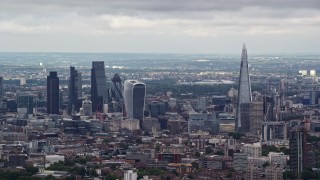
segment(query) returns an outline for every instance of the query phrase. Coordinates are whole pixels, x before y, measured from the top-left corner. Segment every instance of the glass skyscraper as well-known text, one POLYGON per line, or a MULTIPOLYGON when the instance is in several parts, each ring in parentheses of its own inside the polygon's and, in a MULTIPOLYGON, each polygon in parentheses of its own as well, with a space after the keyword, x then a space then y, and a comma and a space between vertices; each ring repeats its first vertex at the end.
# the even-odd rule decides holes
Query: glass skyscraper
POLYGON ((113 77, 112 79, 111 86, 109 90, 109 97, 111 102, 109 108, 112 112, 122 112, 123 108, 123 85, 120 77, 119 74, 116 73, 113 77))
POLYGON ((92 110, 95 111, 103 112, 103 104, 108 104, 109 102, 108 93, 108 89, 106 83, 106 79, 104 62, 102 61, 94 61, 92 62, 91 77, 91 96, 92 106, 92 110))
POLYGON ((68 106, 68 113, 71 114, 73 110, 74 111, 79 111, 81 106, 81 102, 78 100, 81 96, 82 98, 82 75, 72 66, 70 66, 70 71, 69 86, 69 90, 68 101, 69 99, 68 106))
POLYGON ((241 105, 246 103, 250 103, 252 98, 251 93, 251 87, 249 74, 248 65, 247 50, 244 44, 243 46, 241 60, 240 72, 239 81, 238 97, 237 110, 235 128, 236 131, 244 132, 248 132, 250 129, 250 122, 245 122, 241 115, 241 109, 241 105))

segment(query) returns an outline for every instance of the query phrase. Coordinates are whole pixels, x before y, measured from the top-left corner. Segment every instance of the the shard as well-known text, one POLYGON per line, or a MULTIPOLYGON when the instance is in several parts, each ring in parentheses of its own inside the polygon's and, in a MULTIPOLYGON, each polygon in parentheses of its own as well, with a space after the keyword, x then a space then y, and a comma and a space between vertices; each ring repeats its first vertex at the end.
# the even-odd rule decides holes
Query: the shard
POLYGON ((251 93, 251 87, 249 74, 248 65, 247 49, 246 49, 245 45, 243 45, 241 57, 241 62, 240 71, 239 82, 238 95, 237 112, 236 117, 235 130, 241 132, 248 132, 250 127, 249 128, 250 122, 246 122, 247 118, 244 118, 241 114, 242 110, 241 109, 242 104, 245 104, 250 103, 252 98, 251 93))

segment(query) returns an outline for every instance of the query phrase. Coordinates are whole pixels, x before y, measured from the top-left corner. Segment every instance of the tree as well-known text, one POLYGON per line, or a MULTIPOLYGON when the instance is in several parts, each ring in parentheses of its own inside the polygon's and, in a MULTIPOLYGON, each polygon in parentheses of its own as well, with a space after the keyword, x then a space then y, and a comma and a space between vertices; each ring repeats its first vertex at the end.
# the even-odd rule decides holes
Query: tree
POLYGON ((268 156, 269 152, 280 152, 280 151, 276 146, 272 145, 268 146, 270 145, 264 145, 262 148, 262 156, 268 156))
POLYGON ((207 154, 211 154, 213 151, 211 147, 206 147, 205 150, 206 155, 207 154))
POLYGON ((92 176, 97 177, 98 175, 95 169, 90 169, 88 172, 89 175, 92 176))
POLYGON ((43 179, 46 180, 56 180, 56 178, 54 176, 50 175, 47 176, 43 179))
POLYGON ((119 179, 116 175, 110 174, 109 174, 105 176, 104 180, 114 180, 119 179))
POLYGON ((230 132, 229 131, 228 136, 232 136, 234 140, 235 139, 240 139, 243 135, 244 137, 244 134, 239 132, 230 132))
POLYGON ((288 171, 283 172, 283 179, 297 179, 297 177, 295 173, 296 172, 292 172, 287 170, 288 171))
POLYGON ((156 144, 155 149, 156 152, 159 152, 160 150, 161 145, 160 144, 156 144))
POLYGON ((221 150, 218 151, 213 154, 217 155, 221 155, 220 156, 224 155, 224 152, 221 150))
POLYGON ((270 163, 269 162, 265 162, 263 165, 263 167, 271 166, 270 165, 270 163))
POLYGON ((232 172, 228 172, 226 175, 226 178, 232 178, 233 177, 233 173, 232 172))
POLYGON ((38 173, 39 172, 39 168, 31 166, 26 166, 25 169, 27 174, 33 175, 38 173))
POLYGON ((105 144, 109 144, 110 140, 108 139, 104 139, 103 142, 105 144))
POLYGON ((194 169, 198 170, 199 168, 199 163, 196 162, 192 162, 191 164, 194 169))
POLYGON ((122 149, 127 150, 129 148, 128 144, 124 143, 120 143, 119 147, 122 149))
POLYGON ((199 158, 200 156, 200 152, 196 151, 198 152, 195 152, 195 157, 199 158))
POLYGON ((113 172, 114 171, 117 169, 117 165, 113 164, 110 166, 110 168, 113 172))
POLYGON ((192 174, 188 174, 187 178, 188 177, 190 179, 194 179, 194 176, 192 174))

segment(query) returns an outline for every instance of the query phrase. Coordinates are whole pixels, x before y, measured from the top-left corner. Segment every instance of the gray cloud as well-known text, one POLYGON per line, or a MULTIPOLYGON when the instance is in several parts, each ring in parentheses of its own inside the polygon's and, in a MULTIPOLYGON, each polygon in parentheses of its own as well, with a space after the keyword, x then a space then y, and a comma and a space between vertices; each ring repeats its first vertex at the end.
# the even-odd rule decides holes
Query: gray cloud
POLYGON ((191 44, 195 39, 208 38, 220 39, 241 36, 246 36, 247 39, 267 37, 275 38, 274 35, 290 38, 298 36, 314 39, 319 37, 318 33, 320 30, 320 0, 284 0, 53 0, 0 0, 0 35, 10 35, 10 37, 16 34, 34 36, 44 39, 41 35, 51 35, 57 37, 61 37, 62 41, 68 38, 70 34, 77 34, 82 37, 90 37, 109 38, 113 36, 122 37, 126 36, 154 37, 154 41, 160 40, 158 37, 170 39, 182 38, 189 37, 191 44))
POLYGON ((230 11, 239 11, 246 8, 251 8, 268 9, 274 11, 283 11, 288 12, 300 9, 307 10, 318 10, 320 7, 320 0, 240 0, 89 0, 54 0, 56 1, 48 0, 1 0, 1 11, 8 11, 17 13, 22 12, 38 12, 53 11, 58 14, 60 10, 74 11, 81 13, 81 12, 102 13, 102 14, 117 13, 126 14, 131 12, 142 13, 148 12, 155 13, 181 12, 188 13, 197 12, 230 11))

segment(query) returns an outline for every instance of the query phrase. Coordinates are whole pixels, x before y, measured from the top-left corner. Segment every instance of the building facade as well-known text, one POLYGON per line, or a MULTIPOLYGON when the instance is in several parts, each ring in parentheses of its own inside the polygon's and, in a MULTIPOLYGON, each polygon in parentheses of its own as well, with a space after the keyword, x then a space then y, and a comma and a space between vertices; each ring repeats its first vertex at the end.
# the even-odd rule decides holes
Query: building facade
POLYGON ((79 101, 79 98, 82 97, 82 75, 72 66, 70 66, 70 74, 69 83, 68 106, 68 113, 71 114, 76 111, 79 111, 81 106, 81 101, 79 101))
POLYGON ((91 77, 91 92, 92 110, 95 112, 103 112, 103 105, 109 103, 108 90, 106 82, 105 68, 104 63, 103 61, 94 61, 92 62, 91 77))
POLYGON ((251 93, 251 87, 249 74, 248 65, 247 50, 244 44, 242 51, 241 60, 240 73, 239 80, 238 99, 237 105, 236 122, 236 126, 235 127, 236 131, 245 132, 247 132, 249 129, 245 127, 248 127, 250 122, 244 121, 241 116, 241 104, 246 103, 250 103, 252 98, 251 93))
POLYGON ((219 129, 220 125, 219 120, 216 116, 216 114, 208 113, 191 113, 189 114, 188 127, 188 132, 191 133, 195 133, 199 131, 204 131, 212 133, 214 133, 214 134, 219 132, 219 129))
POLYGON ((4 93, 3 84, 4 81, 2 76, 0 76, 0 101, 2 101, 4 97, 4 93))
POLYGON ((249 158, 250 157, 254 157, 257 158, 261 156, 262 154, 262 147, 260 143, 254 143, 252 144, 245 144, 243 147, 243 152, 247 154, 249 158))
POLYGON ((289 158, 290 170, 296 173, 297 176, 300 176, 303 170, 305 170, 308 162, 307 153, 307 149, 306 132, 304 128, 302 127, 296 126, 298 127, 294 127, 290 130, 289 137, 289 147, 290 151, 289 158))
POLYGON ((116 73, 113 77, 111 81, 111 86, 109 91, 110 99, 113 102, 115 102, 115 107, 113 109, 114 112, 121 112, 123 108, 123 85, 120 77, 119 74, 116 73))
POLYGON ((57 72, 53 71, 55 72, 50 72, 50 74, 51 75, 47 76, 47 113, 50 114, 59 114, 59 99, 60 101, 59 92, 59 79, 57 75, 57 72))
POLYGON ((264 116, 263 111, 263 102, 250 102, 248 103, 244 103, 240 104, 240 117, 243 122, 241 128, 242 132, 250 132, 253 134, 260 134, 261 132, 261 128, 264 116))
POLYGON ((134 118, 140 120, 140 122, 142 122, 144 118, 145 99, 146 93, 146 86, 144 83, 136 81, 137 80, 126 80, 124 83, 124 94, 125 110, 126 116, 129 118, 134 118))

